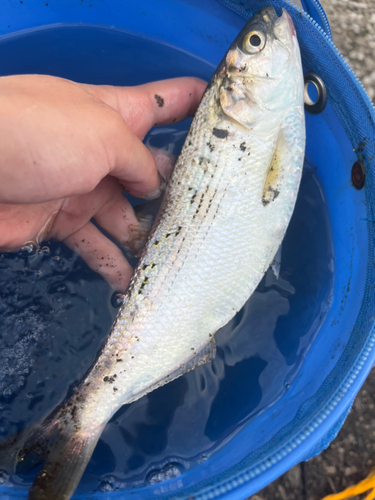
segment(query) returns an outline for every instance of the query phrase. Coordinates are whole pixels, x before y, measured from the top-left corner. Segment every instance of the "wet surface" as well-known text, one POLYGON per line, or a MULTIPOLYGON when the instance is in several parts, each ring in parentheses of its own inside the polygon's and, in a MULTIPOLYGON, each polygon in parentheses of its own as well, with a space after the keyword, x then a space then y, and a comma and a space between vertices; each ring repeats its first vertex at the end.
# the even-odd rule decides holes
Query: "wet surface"
MULTIPOLYGON (((375 384, 375 370, 373 369, 358 395, 350 413, 338 436, 327 449, 318 456, 296 466, 254 496, 250 500, 319 500, 327 495, 338 492, 364 479, 375 465, 375 394, 373 389, 375 384)), ((333 42, 348 61, 364 85, 370 97, 375 98, 375 3, 371 0, 320 0, 329 18, 333 36, 333 42)), ((354 500, 362 500, 366 495, 351 498, 354 500)), ((362 176, 360 176, 358 187, 362 186, 362 176)), ((355 172, 357 178, 358 170, 356 165, 355 172)))

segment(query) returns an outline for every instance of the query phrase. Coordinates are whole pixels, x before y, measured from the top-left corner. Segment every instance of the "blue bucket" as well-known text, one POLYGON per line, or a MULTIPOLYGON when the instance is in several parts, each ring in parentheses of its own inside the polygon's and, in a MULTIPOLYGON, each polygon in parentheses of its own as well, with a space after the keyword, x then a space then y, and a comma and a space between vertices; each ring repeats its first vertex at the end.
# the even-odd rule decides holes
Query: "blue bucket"
MULTIPOLYGON (((315 19, 280 0, 270 0, 280 14, 281 7, 287 8, 295 22, 306 72, 311 71, 322 77, 328 92, 328 104, 320 114, 306 114, 307 142, 305 168, 296 208, 282 247, 280 279, 276 280, 270 271, 241 312, 217 334, 217 358, 119 411, 108 424, 99 442, 74 498, 107 500, 131 498, 135 500, 181 498, 185 499, 244 498, 258 491, 294 465, 317 454, 335 437, 374 361, 374 233, 373 166, 375 133, 374 111, 365 91, 331 42, 328 22, 317 0, 306 1, 306 9, 315 19), (357 189, 351 181, 353 165, 365 177, 364 189, 357 189)), ((120 0, 9 0, 0 6, 0 74, 43 73, 92 84, 133 85, 159 79, 182 76, 199 76, 207 81, 246 19, 264 6, 264 0, 143 0, 137 3, 120 0)), ((110 304, 111 291, 78 257, 58 243, 50 242, 48 250, 27 256, 20 254, 0 254, 0 305, 2 341, 7 340, 6 360, 16 359, 19 372, 6 371, 6 381, 0 382, 0 438, 34 421, 63 400, 89 367, 117 311, 110 304), (35 270, 42 270, 43 278, 35 278, 35 270), (9 380, 13 372, 17 379, 13 386, 9 380)), ((154 128, 146 138, 146 143, 178 153, 189 125, 185 123, 172 127, 154 128)), ((25 498, 36 471, 19 471, 11 478, 0 472, 2 499, 25 498)))

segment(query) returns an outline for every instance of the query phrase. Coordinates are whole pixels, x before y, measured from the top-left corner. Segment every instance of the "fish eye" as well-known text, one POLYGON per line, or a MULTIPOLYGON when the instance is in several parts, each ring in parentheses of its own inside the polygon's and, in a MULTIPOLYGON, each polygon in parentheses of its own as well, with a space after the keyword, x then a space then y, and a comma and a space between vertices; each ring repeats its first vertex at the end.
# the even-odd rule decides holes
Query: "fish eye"
POLYGON ((265 36, 262 32, 258 31, 251 31, 245 35, 242 42, 242 46, 243 50, 250 54, 254 54, 261 51, 264 48, 266 40, 265 36))

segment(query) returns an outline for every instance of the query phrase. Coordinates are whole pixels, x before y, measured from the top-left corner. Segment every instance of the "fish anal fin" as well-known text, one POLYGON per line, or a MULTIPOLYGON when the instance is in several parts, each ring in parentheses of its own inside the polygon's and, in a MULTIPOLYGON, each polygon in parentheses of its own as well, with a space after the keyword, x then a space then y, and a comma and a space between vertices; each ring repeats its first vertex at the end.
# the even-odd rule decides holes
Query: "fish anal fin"
POLYGON ((165 378, 158 382, 158 386, 160 386, 175 379, 196 368, 197 367, 210 362, 215 358, 216 352, 216 344, 213 336, 208 343, 195 354, 185 363, 179 367, 165 378))
POLYGON ((129 402, 130 403, 139 399, 145 395, 166 384, 174 380, 197 367, 210 362, 215 358, 216 352, 216 345, 214 337, 212 336, 208 343, 207 343, 197 352, 185 363, 169 374, 161 379, 160 379, 154 384, 150 386, 144 391, 135 395, 129 402))
POLYGON ((212 361, 215 357, 216 353, 216 342, 213 336, 208 343, 198 352, 193 356, 185 366, 186 370, 185 373, 197 367, 212 361))

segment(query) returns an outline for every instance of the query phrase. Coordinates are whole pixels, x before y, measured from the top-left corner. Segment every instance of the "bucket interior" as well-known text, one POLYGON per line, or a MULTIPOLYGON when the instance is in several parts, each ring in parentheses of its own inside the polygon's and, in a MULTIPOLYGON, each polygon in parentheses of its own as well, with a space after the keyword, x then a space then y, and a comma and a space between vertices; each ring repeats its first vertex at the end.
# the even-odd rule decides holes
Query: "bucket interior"
MULTIPOLYGON (((191 488, 212 484, 260 461, 276 452, 283 441, 299 432, 306 412, 318 412, 323 403, 326 380, 345 350, 362 302, 368 245, 366 231, 361 229, 361 219, 366 217, 363 191, 355 190, 350 181, 351 167, 356 158, 340 122, 329 104, 323 113, 315 116, 307 114, 307 150, 302 183, 295 210, 282 247, 281 270, 277 280, 270 269, 253 295, 233 320, 217 334, 217 357, 212 363, 202 366, 119 411, 110 421, 103 433, 76 493, 77 497, 91 498, 103 495, 138 498, 176 494, 187 497, 191 488)), ((31 424, 62 401, 83 376, 93 361, 111 326, 117 310, 111 305, 112 291, 102 279, 90 270, 78 256, 59 243, 47 242, 44 248, 32 253, 0 254, 0 328, 4 348, 0 353, 0 439, 31 424)), ((218 60, 193 55, 180 47, 123 30, 103 26, 71 24, 45 27, 9 35, 0 39, 0 74, 44 73, 92 84, 135 85, 154 80, 182 76, 196 76, 209 80, 218 60)), ((144 142, 178 154, 189 126, 185 123, 151 130, 144 142)), ((28 489, 38 469, 28 470, 27 464, 10 477, 3 473, 3 493, 26 499, 28 489)))

